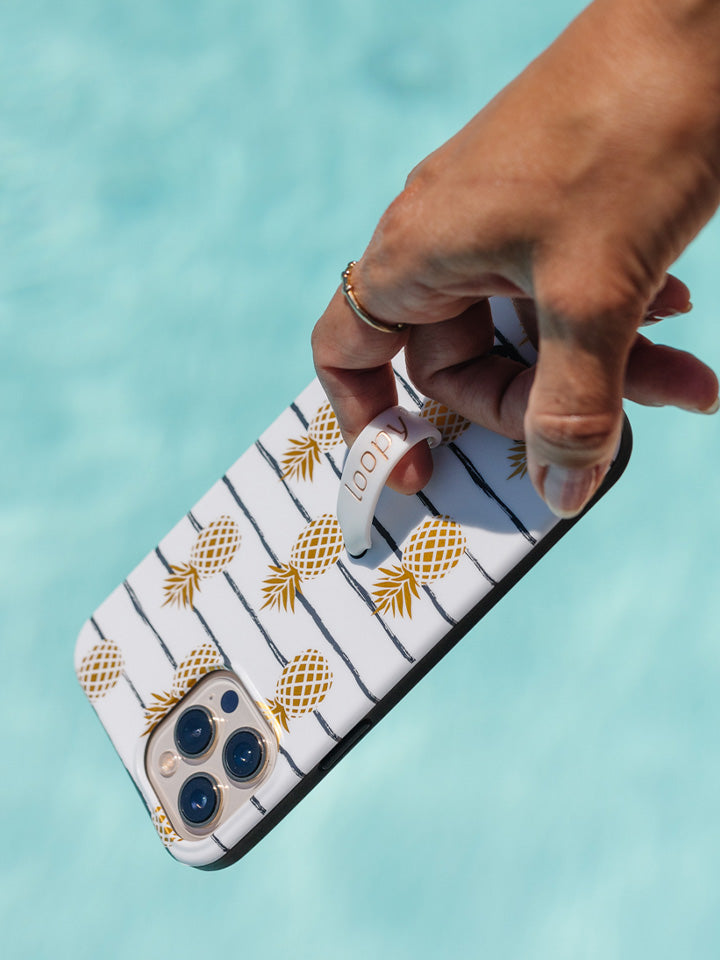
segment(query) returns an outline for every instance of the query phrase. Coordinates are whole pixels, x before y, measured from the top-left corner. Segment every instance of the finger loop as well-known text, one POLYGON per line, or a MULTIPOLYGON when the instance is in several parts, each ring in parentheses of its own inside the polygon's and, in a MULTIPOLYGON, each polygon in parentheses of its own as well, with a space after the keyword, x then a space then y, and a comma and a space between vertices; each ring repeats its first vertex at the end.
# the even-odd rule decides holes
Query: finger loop
POLYGON ((441 433, 430 420, 399 406, 392 406, 377 416, 364 428, 356 439, 347 456, 340 481, 337 505, 337 517, 348 554, 357 560, 371 547, 371 529, 376 507, 383 488, 392 470, 411 448, 425 439, 430 447, 436 447, 442 440, 441 433))
POLYGON ((357 317, 367 325, 383 333, 396 334, 406 329, 407 324, 403 323, 389 324, 379 320, 368 314, 356 298, 350 279, 352 269, 355 265, 357 261, 351 261, 342 273, 342 290, 345 297, 346 301, 357 317))

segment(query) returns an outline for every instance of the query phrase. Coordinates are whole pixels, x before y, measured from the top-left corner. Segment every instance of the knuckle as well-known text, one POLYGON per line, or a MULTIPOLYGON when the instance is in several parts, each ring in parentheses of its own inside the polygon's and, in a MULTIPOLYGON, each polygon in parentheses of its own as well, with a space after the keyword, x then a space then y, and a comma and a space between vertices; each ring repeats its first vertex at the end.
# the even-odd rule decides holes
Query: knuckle
POLYGON ((406 191, 410 188, 415 188, 426 185, 429 181, 433 179, 436 165, 432 154, 422 160, 412 168, 406 178, 404 186, 406 191))
POLYGON ((644 285, 639 284, 629 277, 616 271, 610 273, 597 271, 590 276, 578 270, 567 269, 559 278, 550 280, 545 279, 537 284, 537 301, 547 328, 551 330, 555 326, 565 330, 569 325, 579 331, 609 332, 635 325, 644 312, 647 295, 644 285))
POLYGON ((430 187, 435 177, 430 161, 426 159, 411 172, 404 188, 391 202, 380 219, 374 238, 375 243, 380 241, 384 250, 390 249, 395 253, 401 253, 406 246, 413 250, 417 246, 418 236, 422 236, 421 225, 425 223, 427 215, 427 204, 432 191, 430 187))
POLYGON ((600 413, 566 414, 553 414, 543 413, 535 414, 527 425, 527 434, 532 437, 540 462, 559 462, 568 467, 578 467, 613 457, 620 424, 620 411, 608 411, 600 413))
POLYGON ((327 365, 327 338, 322 332, 321 324, 317 323, 313 329, 311 335, 311 347, 313 359, 316 370, 320 370, 327 365))
POLYGON ((379 222, 375 239, 382 239, 382 245, 386 250, 403 243, 405 234, 409 226, 409 194, 404 190, 392 201, 383 214, 379 222))
POLYGON ((424 161, 421 161, 410 171, 405 180, 404 186, 404 190, 407 190, 419 182, 423 175, 423 165, 424 161))

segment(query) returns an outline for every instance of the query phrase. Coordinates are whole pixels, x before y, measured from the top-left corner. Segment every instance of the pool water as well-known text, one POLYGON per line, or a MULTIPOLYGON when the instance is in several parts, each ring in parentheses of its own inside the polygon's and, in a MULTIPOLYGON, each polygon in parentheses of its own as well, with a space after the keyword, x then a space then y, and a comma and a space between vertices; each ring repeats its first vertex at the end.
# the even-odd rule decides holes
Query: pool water
MULTIPOLYGON (((625 477, 610 494, 313 793, 239 865, 210 875, 175 864, 165 852, 72 673, 76 631, 93 608, 312 377, 308 335, 350 258, 360 254, 378 217, 415 163, 452 133, 556 34, 582 4, 568 0, 495 4, 466 0, 305 0, 153 0, 7 0, 0 8, 0 375, 2 462, 0 477, 3 868, 0 907, 3 948, 11 958, 250 957, 336 958, 469 956, 570 960, 719 955, 720 654, 717 587, 719 420, 630 407, 636 449, 625 477), (437 718, 450 704, 464 734, 450 739, 437 718)), ((656 334, 720 367, 714 298, 720 231, 715 221, 685 255, 677 270, 693 289, 692 316, 665 322, 656 334)))

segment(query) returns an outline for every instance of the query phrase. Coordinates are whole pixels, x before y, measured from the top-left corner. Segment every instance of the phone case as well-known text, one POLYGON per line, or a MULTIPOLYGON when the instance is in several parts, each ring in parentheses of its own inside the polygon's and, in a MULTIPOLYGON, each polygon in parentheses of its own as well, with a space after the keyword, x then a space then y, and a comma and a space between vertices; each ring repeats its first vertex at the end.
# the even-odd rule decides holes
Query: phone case
MULTIPOLYGON (((371 549, 358 560, 346 552, 336 515, 340 473, 347 450, 319 381, 313 381, 96 610, 81 629, 74 655, 78 679, 141 795, 163 844, 177 860, 212 870, 236 861, 276 824, 576 521, 558 521, 535 493, 526 474, 524 445, 483 429, 413 390, 399 356, 395 366, 400 404, 432 421, 441 433, 431 481, 418 495, 406 497, 385 489, 374 514, 371 549), (209 836, 184 839, 161 804, 145 770, 145 754, 150 734, 207 673, 220 670, 233 672, 269 721, 277 739, 277 757, 271 772, 248 796, 238 811, 209 836)), ((531 365, 535 357, 509 300, 492 300, 497 352, 531 365)), ((628 459, 631 443, 627 423, 621 447, 602 492, 614 483, 628 459)))

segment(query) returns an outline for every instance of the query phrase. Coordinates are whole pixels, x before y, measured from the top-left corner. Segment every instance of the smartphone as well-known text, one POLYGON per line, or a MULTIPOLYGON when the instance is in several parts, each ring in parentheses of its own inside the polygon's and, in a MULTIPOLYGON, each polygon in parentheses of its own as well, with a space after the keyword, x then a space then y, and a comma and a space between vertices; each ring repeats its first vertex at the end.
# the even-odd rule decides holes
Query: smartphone
MULTIPOLYGON (((399 404, 434 423, 443 441, 434 451, 434 474, 424 490, 409 498, 384 489, 374 512, 371 548, 359 558, 346 551, 335 511, 346 449, 331 408, 317 379, 279 416, 94 612, 80 632, 74 657, 77 677, 133 781, 164 846, 179 861, 204 869, 218 869, 237 861, 274 826, 577 521, 558 520, 536 494, 527 476, 524 445, 489 432, 416 392, 399 356, 395 367, 399 404)), ((529 365, 536 359, 509 300, 490 301, 496 330, 495 351, 529 365)), ((626 423, 617 457, 596 500, 618 479, 629 457, 632 436, 626 423)))

